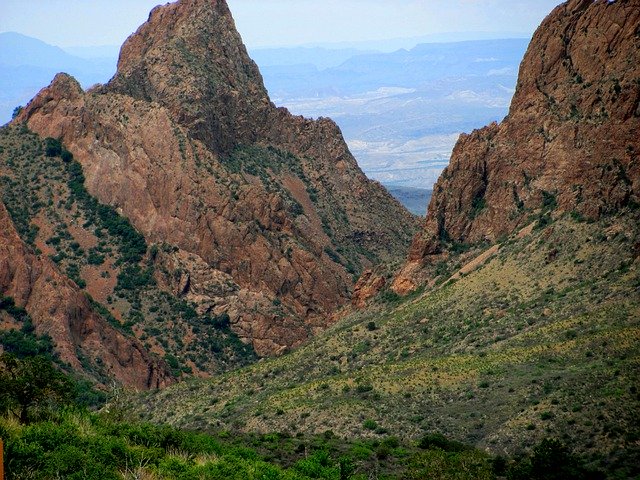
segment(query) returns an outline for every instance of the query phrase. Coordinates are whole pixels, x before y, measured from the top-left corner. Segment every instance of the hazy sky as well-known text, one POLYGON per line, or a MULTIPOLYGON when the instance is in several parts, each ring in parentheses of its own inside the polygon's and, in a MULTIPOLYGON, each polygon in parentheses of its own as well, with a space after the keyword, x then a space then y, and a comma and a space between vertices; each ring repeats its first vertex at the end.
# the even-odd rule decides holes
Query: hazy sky
MULTIPOLYGON (((312 43, 347 42, 419 36, 447 32, 518 32, 530 34, 560 0, 227 0, 245 42, 250 47, 292 45, 312 43)), ((14 31, 38 38, 48 43, 63 47, 74 46, 119 45, 148 17, 148 13, 153 6, 166 2, 155 0, 0 0, 0 31, 14 31)))

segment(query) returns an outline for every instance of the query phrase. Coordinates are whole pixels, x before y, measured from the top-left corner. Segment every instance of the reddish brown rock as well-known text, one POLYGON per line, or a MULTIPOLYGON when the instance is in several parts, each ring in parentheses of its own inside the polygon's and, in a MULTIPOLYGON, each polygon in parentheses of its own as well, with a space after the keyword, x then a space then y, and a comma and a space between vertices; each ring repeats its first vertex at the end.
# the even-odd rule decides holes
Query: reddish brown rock
POLYGON ((352 298, 351 303, 355 308, 360 309, 365 308, 367 301, 376 296, 383 290, 386 285, 386 279, 381 275, 376 275, 373 270, 366 270, 361 276, 355 286, 352 298))
POLYGON ((445 240, 460 242, 492 241, 523 226, 531 214, 551 205, 557 213, 575 211, 587 218, 594 219, 640 201, 640 140, 640 1, 571 0, 557 7, 545 20, 535 34, 520 68, 518 84, 508 115, 503 122, 461 136, 453 152, 450 165, 446 168, 435 186, 424 229, 415 238, 405 267, 394 283, 394 290, 406 290, 422 264, 441 251, 445 240))
POLYGON ((102 369, 101 373, 130 388, 145 389, 164 387, 174 381, 163 363, 150 357, 139 342, 120 333, 93 311, 87 298, 72 281, 60 273, 55 265, 49 259, 34 255, 20 238, 4 205, 0 202, 0 293, 13 298, 17 305, 25 308, 32 320, 37 334, 50 336, 61 359, 78 371, 84 371, 85 367, 78 355, 83 355, 96 370, 102 369))
MULTIPOLYGON (((151 243, 167 243, 200 261, 184 266, 182 284, 189 278, 229 278, 236 288, 223 302, 215 289, 189 293, 202 309, 212 305, 229 312, 234 330, 262 354, 275 354, 301 343, 312 332, 329 324, 332 312, 350 299, 353 272, 403 256, 415 230, 415 219, 376 182, 369 181, 358 167, 337 126, 327 118, 314 121, 294 116, 270 102, 259 72, 243 45, 224 0, 183 0, 154 9, 146 23, 128 39, 121 51, 117 73, 109 84, 84 93, 73 78, 61 74, 28 105, 18 120, 42 136, 60 137, 84 168, 87 190, 100 201, 117 207, 151 243), (247 161, 259 164, 242 171, 247 161), (241 297, 247 302, 243 308, 238 303, 241 297)), ((185 290, 179 281, 173 288, 185 290)))

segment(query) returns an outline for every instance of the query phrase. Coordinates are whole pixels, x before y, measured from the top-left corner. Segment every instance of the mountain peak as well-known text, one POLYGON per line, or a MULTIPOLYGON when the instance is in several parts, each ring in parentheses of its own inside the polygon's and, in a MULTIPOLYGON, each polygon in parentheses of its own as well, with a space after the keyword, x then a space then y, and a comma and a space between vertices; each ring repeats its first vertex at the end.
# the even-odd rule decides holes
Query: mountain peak
POLYGON ((254 129, 237 121, 242 117, 255 116, 256 112, 266 114, 265 107, 269 107, 269 99, 257 66, 250 58, 238 32, 226 2, 222 0, 181 0, 175 3, 157 7, 152 11, 147 22, 128 38, 121 50, 117 72, 107 89, 148 101, 155 101, 169 109, 175 121, 188 128, 194 136, 217 152, 226 153, 238 142, 250 142, 255 140, 254 129))
MULTIPOLYGON (((154 257, 158 285, 194 303, 200 315, 228 315, 232 330, 260 355, 276 354, 297 345, 332 321, 334 310, 348 301, 354 276, 374 263, 392 261, 407 247, 416 225, 413 217, 378 184, 367 179, 352 156, 336 124, 329 119, 309 120, 272 105, 256 64, 249 58, 225 1, 185 0, 153 9, 148 20, 126 41, 121 51, 117 73, 107 85, 82 92, 74 80, 61 74, 27 106, 17 120, 44 137, 59 138, 82 166, 88 192, 125 215, 150 244, 168 245, 165 253, 154 257)), ((187 352, 176 347, 172 354, 183 355, 187 352)))

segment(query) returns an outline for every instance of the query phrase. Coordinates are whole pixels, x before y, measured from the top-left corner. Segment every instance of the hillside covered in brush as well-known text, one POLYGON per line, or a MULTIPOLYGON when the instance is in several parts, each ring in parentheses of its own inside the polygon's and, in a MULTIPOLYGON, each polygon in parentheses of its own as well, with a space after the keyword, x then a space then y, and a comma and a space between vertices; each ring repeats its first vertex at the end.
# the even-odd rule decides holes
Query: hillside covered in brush
POLYGON ((0 376, 10 387, 0 392, 0 435, 9 439, 11 478, 75 478, 424 479, 624 479, 640 477, 640 139, 640 0, 570 0, 555 8, 535 33, 520 68, 517 90, 505 120, 460 137, 449 166, 436 184, 423 227, 380 186, 364 177, 332 120, 295 117, 271 104, 255 64, 249 59, 224 0, 183 0, 153 9, 148 20, 123 46, 116 76, 107 84, 84 92, 73 78, 61 73, 0 132, 0 346, 12 355, 0 356, 0 376), (91 390, 87 379, 104 391, 113 380, 128 388, 111 390, 100 413, 83 411, 106 395, 91 390), (53 380, 26 400, 21 385, 40 386, 42 374, 53 380))

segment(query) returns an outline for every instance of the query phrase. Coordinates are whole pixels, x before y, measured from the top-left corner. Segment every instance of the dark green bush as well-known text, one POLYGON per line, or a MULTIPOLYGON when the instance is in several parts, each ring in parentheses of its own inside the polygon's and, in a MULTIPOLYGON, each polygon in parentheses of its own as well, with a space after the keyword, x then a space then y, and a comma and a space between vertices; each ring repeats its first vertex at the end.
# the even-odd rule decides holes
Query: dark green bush
POLYGON ((117 289, 122 290, 133 290, 145 287, 152 284, 153 280, 152 276, 153 272, 150 268, 143 270, 139 265, 126 265, 120 272, 117 277, 117 289))
POLYGON ((70 404, 73 398, 74 388, 73 383, 53 366, 50 360, 43 356, 29 357, 21 359, 4 352, 0 357, 0 405, 0 411, 14 413, 22 423, 27 423, 43 409, 62 404, 70 404))
POLYGON ((606 478, 601 472, 585 468, 580 460, 570 452, 567 446, 558 440, 547 438, 537 445, 530 456, 522 457, 516 460, 507 470, 507 479, 512 480, 579 480, 598 480, 606 478))
POLYGON ((205 324, 213 326, 215 329, 222 330, 230 328, 230 318, 227 313, 223 313, 219 315, 212 317, 206 317, 202 320, 205 324))
POLYGON ((377 422, 371 419, 368 419, 363 422, 363 427, 368 430, 375 430, 378 426, 377 422))
POLYGON ((44 143, 45 151, 45 155, 49 157, 56 157, 61 155, 63 147, 60 140, 49 137, 44 139, 44 143))
POLYGON ((447 452, 460 452, 470 449, 467 446, 459 442, 447 439, 445 436, 439 433, 432 433, 422 437, 418 443, 418 447, 425 450, 437 448, 437 449, 441 449, 447 452))

